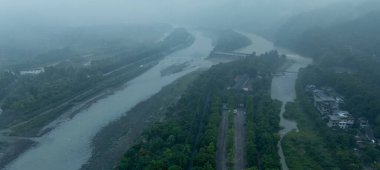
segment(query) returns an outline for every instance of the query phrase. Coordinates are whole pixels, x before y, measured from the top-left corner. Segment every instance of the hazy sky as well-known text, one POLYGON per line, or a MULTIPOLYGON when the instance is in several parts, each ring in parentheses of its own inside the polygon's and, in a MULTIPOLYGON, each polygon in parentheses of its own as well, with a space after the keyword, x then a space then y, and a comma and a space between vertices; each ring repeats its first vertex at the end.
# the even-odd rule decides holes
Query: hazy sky
POLYGON ((231 19, 237 16, 245 16, 249 13, 254 18, 264 18, 267 16, 283 16, 285 17, 304 10, 308 10, 344 0, 0 0, 0 20, 1 24, 31 23, 38 24, 42 23, 68 25, 76 25, 111 24, 137 22, 177 22, 186 21, 196 22, 196 20, 208 19, 211 20, 216 17, 222 16, 223 20, 231 19))

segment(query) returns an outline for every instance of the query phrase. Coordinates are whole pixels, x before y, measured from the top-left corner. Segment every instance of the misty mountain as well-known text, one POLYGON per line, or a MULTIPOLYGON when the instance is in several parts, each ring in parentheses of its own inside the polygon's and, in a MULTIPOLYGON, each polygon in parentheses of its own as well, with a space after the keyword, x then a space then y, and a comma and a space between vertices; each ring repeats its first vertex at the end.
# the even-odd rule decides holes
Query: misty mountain
POLYGON ((297 41, 296 44, 301 52, 306 53, 312 56, 318 57, 319 55, 323 55, 323 52, 333 50, 352 53, 360 55, 369 56, 380 56, 380 50, 377 45, 380 44, 380 36, 378 33, 378 29, 380 26, 380 9, 379 11, 375 11, 351 21, 346 22, 334 25, 330 27, 325 28, 317 27, 310 29, 306 31, 302 34, 302 38, 297 41))
POLYGON ((101 48, 102 49, 108 48, 116 46, 123 47, 138 43, 143 43, 155 41, 161 38, 161 37, 170 27, 164 24, 159 24, 157 25, 107 25, 93 26, 71 27, 51 27, 42 25, 38 26, 7 28, 3 28, 0 32, 1 37, 0 42, 0 58, 30 58, 44 53, 47 51, 68 48, 75 50, 88 51, 101 48))
POLYGON ((278 39, 278 44, 283 44, 286 46, 290 47, 294 50, 312 57, 318 58, 329 52, 334 51, 343 54, 350 54, 369 56, 380 56, 380 51, 378 48, 378 44, 380 44, 380 36, 378 33, 378 29, 380 26, 380 10, 378 10, 349 21, 343 22, 342 21, 325 27, 321 26, 314 26, 304 30, 305 31, 298 31, 296 35, 290 36, 290 33, 286 39, 284 35, 278 39))
POLYGON ((207 170, 233 169, 262 170, 272 169, 380 170, 380 0, 147 0, 0 0, 0 169, 15 170, 84 170, 113 169, 117 170, 146 169, 178 170, 182 169, 207 170))
POLYGON ((314 10, 296 15, 292 17, 284 24, 278 29, 274 39, 276 44, 287 47, 292 48, 296 48, 299 43, 298 40, 306 38, 302 37, 311 32, 316 32, 316 30, 326 29, 326 33, 330 29, 335 29, 331 27, 340 27, 336 25, 343 24, 347 22, 354 22, 357 20, 365 19, 367 14, 374 10, 378 10, 380 6, 380 2, 374 1, 366 1, 358 5, 354 3, 339 3, 327 7, 314 10))

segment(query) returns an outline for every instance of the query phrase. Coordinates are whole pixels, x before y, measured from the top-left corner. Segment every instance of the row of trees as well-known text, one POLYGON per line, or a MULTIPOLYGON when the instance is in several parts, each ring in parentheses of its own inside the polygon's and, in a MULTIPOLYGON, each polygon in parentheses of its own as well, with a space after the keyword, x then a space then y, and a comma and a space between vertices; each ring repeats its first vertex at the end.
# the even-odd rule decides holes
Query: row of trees
MULTIPOLYGON (((281 169, 281 167, 277 150, 277 143, 280 138, 277 132, 280 130, 279 123, 280 119, 278 115, 280 113, 281 103, 270 98, 269 88, 267 88, 271 86, 261 86, 261 88, 256 86, 252 95, 247 97, 246 103, 247 115, 247 134, 246 143, 247 163, 247 167, 254 169, 281 169)), ((266 83, 260 81, 260 84, 268 84, 269 80, 262 80, 263 81, 267 81, 266 83)), ((259 82, 255 83, 258 84, 259 82)))
POLYGON ((228 98, 228 106, 229 110, 227 114, 228 120, 227 139, 227 167, 230 169, 232 169, 234 164, 234 126, 234 118, 233 109, 236 107, 235 96, 231 95, 228 98))
POLYGON ((223 83, 224 79, 217 72, 213 67, 210 71, 203 74, 191 85, 187 91, 175 105, 168 109, 167 114, 168 121, 156 125, 147 130, 143 135, 143 139, 140 143, 128 150, 124 157, 119 164, 118 169, 184 169, 191 167, 194 169, 210 169, 214 168, 215 162, 217 131, 219 125, 221 102, 220 92, 223 88, 223 83))

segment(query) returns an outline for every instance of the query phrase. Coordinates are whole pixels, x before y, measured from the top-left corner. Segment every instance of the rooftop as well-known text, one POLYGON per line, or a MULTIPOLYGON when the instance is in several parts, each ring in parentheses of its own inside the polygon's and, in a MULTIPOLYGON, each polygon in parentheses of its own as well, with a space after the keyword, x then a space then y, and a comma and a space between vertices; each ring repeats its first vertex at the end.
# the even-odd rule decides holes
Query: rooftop
POLYGON ((324 91, 320 90, 315 90, 313 91, 314 95, 316 101, 336 101, 336 99, 334 97, 327 94, 324 91))
POLYGON ((339 111, 334 112, 333 116, 334 115, 335 115, 341 118, 346 118, 351 117, 350 113, 347 111, 337 110, 339 111))

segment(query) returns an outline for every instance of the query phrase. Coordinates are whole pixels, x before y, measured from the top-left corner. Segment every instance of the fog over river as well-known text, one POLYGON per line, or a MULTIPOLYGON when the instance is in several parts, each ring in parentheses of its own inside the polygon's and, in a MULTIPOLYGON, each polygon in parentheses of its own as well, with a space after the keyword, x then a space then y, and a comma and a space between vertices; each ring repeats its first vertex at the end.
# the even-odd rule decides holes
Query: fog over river
MULTIPOLYGON (((82 165, 86 163, 91 156, 92 151, 91 142, 95 135, 104 127, 111 122, 117 120, 137 104, 147 99, 158 92, 165 86, 171 83, 177 79, 191 72, 201 68, 208 68, 214 64, 206 59, 213 48, 211 39, 198 32, 192 32, 195 37, 195 41, 191 46, 167 56, 151 69, 134 79, 128 82, 126 88, 118 91, 98 101, 79 113, 73 118, 64 122, 52 131, 42 137, 37 145, 27 151, 14 161, 9 164, 6 169, 11 170, 25 169, 36 170, 54 170, 80 169, 82 165), (174 65, 184 64, 186 62, 186 68, 179 72, 174 74, 163 76, 160 72, 164 69, 174 65)), ((272 98, 282 101, 284 103, 295 100, 295 81, 297 77, 297 72, 299 68, 304 67, 311 63, 312 61, 303 57, 289 53, 284 50, 277 48, 270 42, 259 36, 250 34, 243 33, 253 41, 252 45, 237 51, 248 53, 256 52, 258 54, 275 49, 283 54, 287 54, 289 58, 295 62, 286 70, 290 73, 285 73, 284 76, 277 76, 273 78, 271 90, 272 98)), ((283 118, 284 105, 280 115, 281 119, 280 126, 285 128, 279 132, 282 138, 288 132, 297 128, 296 123, 283 118)), ((280 144, 279 151, 283 168, 287 168, 280 144)))
POLYGON ((27 151, 14 161, 9 164, 6 169, 11 170, 29 169, 30 170, 65 170, 69 169, 74 170, 79 168, 88 161, 92 154, 91 142, 95 135, 105 126, 111 122, 117 120, 137 104, 147 99, 161 90, 165 86, 171 83, 177 79, 187 74, 200 68, 208 68, 213 64, 205 59, 209 54, 213 48, 211 40, 198 32, 192 32, 195 37, 195 41, 191 46, 167 56, 151 69, 134 79, 128 82, 126 88, 123 89, 98 101, 79 113, 73 118, 63 123, 49 133, 40 138, 40 142, 34 147, 27 151), (186 63, 187 67, 181 71, 177 73, 165 76, 161 75, 160 71, 173 65, 183 64, 186 63))

